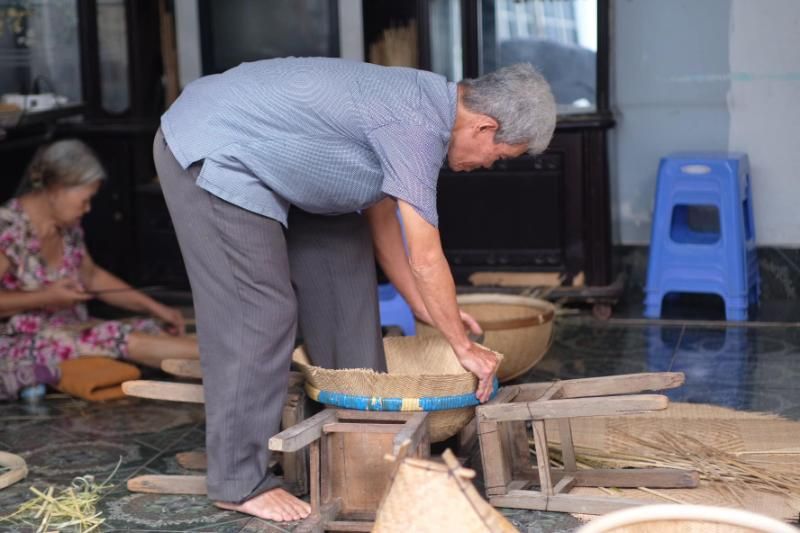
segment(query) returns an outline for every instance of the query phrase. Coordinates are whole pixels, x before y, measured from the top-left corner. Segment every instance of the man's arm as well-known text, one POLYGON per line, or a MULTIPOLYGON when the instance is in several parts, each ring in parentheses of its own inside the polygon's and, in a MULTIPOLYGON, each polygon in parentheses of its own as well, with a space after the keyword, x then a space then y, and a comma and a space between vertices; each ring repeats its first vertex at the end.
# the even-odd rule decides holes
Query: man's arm
POLYGON ((481 402, 486 401, 491 394, 494 375, 498 365, 497 357, 491 352, 480 347, 468 339, 464 327, 456 300, 455 284, 448 264, 441 246, 439 231, 422 217, 411 205, 399 200, 398 202, 403 221, 408 249, 410 270, 422 301, 433 323, 442 333, 453 348, 462 365, 478 377, 479 383, 476 395, 481 402))
POLYGON ((387 198, 364 211, 369 223, 374 246, 376 258, 381 268, 394 286, 403 297, 410 307, 416 318, 425 322, 432 323, 418 289, 407 258, 403 238, 401 225, 397 217, 397 202, 391 198, 387 198))

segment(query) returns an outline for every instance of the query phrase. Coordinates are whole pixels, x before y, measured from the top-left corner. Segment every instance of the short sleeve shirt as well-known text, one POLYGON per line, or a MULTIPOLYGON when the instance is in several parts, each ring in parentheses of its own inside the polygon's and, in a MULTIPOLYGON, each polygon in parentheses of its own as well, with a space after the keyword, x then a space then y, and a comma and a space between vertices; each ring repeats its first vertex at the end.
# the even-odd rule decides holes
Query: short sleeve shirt
POLYGON ((290 205, 312 213, 334 215, 362 210, 389 196, 408 202, 426 221, 437 227, 436 187, 439 171, 445 159, 456 112, 456 85, 433 73, 406 68, 386 67, 332 58, 281 58, 243 64, 221 74, 203 77, 189 84, 161 119, 162 131, 175 157, 184 168, 202 160, 202 168, 196 185, 227 201, 285 224, 290 205))

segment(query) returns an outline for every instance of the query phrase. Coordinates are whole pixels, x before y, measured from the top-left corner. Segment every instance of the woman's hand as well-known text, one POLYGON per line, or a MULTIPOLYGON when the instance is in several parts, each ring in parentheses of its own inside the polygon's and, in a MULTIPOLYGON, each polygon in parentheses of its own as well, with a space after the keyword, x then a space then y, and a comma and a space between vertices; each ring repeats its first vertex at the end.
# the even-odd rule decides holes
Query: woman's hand
POLYGON ((184 318, 180 310, 166 306, 157 302, 151 310, 151 313, 154 317, 159 319, 168 324, 167 331, 169 334, 177 336, 183 336, 185 333, 185 323, 184 318))
POLYGON ((494 381, 494 377, 499 364, 496 354, 474 343, 470 343, 470 347, 462 351, 455 351, 461 365, 467 370, 471 372, 477 377, 479 381, 476 393, 477 399, 482 403, 486 402, 490 397, 493 389, 494 381))
POLYGON ((92 299, 93 295, 84 291, 80 284, 74 280, 70 279, 59 279, 42 290, 44 297, 46 307, 54 309, 62 309, 72 307, 78 304, 92 299))

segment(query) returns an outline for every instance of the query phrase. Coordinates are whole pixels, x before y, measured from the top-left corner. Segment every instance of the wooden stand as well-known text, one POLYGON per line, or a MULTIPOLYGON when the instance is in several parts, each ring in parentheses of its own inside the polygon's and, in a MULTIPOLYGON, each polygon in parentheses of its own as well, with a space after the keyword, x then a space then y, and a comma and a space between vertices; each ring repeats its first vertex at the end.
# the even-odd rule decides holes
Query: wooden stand
POLYGON ((370 531, 381 499, 389 482, 393 466, 383 459, 386 453, 401 457, 405 455, 426 458, 431 454, 427 423, 427 413, 374 412, 327 409, 275 436, 269 442, 270 450, 297 453, 308 446, 310 453, 310 479, 311 515, 300 523, 294 532, 353 531, 370 531))
POLYGON ((487 497, 492 506, 589 514, 602 514, 618 509, 652 502, 621 498, 569 495, 571 487, 619 487, 684 488, 698 486, 697 472, 665 468, 602 469, 577 470, 571 427, 571 418, 594 416, 611 416, 665 409, 669 400, 663 395, 633 393, 674 388, 685 382, 683 373, 643 373, 598 378, 580 379, 503 387, 494 399, 477 409, 478 428, 487 497), (563 469, 551 469, 548 452, 545 425, 547 419, 556 419, 562 447, 563 469), (529 430, 533 433, 537 464, 535 469, 530 457, 529 430), (538 485, 539 490, 524 490, 532 485, 538 485))
MULTIPOLYGON (((127 395, 153 399, 199 403, 204 403, 204 399, 202 385, 194 383, 179 383, 138 380, 124 383, 123 390, 127 395)), ((129 491, 170 494, 206 494, 206 477, 202 475, 146 475, 131 478, 127 484, 129 491)), ((308 493, 308 454, 304 449, 294 453, 275 453, 270 468, 279 462, 283 473, 283 488, 298 496, 302 496, 308 493)), ((306 419, 308 412, 308 402, 303 385, 304 380, 302 374, 295 372, 290 372, 287 398, 283 408, 281 426, 283 430, 290 428, 306 419)), ((177 376, 198 379, 203 376, 198 360, 167 359, 162 364, 162 369, 177 376)), ((184 452, 175 456, 182 468, 206 470, 206 455, 201 452, 184 452)))

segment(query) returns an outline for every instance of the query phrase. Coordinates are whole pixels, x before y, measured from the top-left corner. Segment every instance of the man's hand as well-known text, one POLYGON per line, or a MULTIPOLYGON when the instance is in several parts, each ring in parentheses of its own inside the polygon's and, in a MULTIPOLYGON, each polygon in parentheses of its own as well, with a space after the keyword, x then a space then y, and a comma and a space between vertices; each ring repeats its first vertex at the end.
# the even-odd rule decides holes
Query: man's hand
POLYGON ((456 354, 461 365, 467 370, 475 374, 479 381, 476 393, 477 398, 482 404, 490 398, 493 388, 494 377, 499 365, 499 361, 494 353, 481 347, 475 343, 471 343, 470 347, 460 353, 457 350, 456 354))

